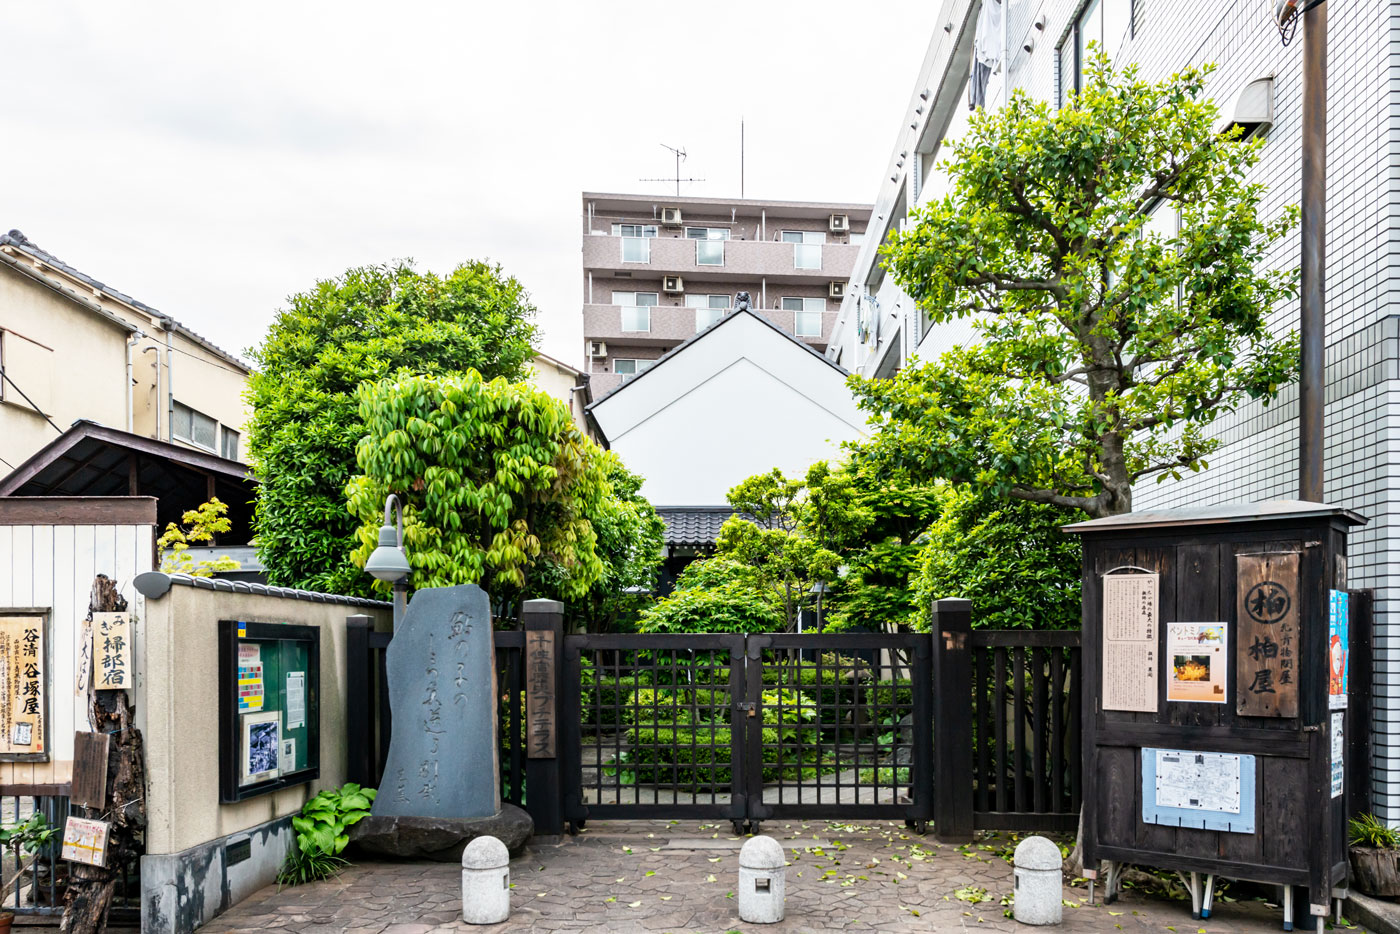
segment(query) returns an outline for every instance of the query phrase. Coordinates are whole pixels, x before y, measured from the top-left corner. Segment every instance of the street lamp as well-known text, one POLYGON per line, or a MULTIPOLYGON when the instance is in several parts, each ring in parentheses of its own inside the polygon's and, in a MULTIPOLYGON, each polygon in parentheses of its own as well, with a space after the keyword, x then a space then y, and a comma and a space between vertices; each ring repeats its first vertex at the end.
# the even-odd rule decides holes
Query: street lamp
POLYGON ((393 627, 396 632, 406 611, 407 578, 412 569, 402 547, 403 537, 402 509, 396 496, 390 493, 385 502, 384 521, 378 533, 378 545, 365 564, 364 570, 379 580, 393 582, 393 627), (391 509, 397 520, 396 525, 391 525, 391 509))

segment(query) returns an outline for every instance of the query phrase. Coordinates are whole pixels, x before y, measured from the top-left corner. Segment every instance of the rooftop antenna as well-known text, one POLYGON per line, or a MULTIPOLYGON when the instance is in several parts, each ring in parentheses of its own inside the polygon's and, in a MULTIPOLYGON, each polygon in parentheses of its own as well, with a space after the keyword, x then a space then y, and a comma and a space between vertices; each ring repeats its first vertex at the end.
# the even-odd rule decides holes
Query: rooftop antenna
POLYGON ((706 181, 701 178, 681 178, 679 174, 681 161, 685 159, 687 154, 684 149, 673 147, 666 144, 660 144, 664 148, 670 151, 674 154, 676 162, 675 174, 674 178, 643 178, 638 180, 644 182, 675 182, 677 198, 680 194, 680 186, 682 182, 691 183, 706 181))

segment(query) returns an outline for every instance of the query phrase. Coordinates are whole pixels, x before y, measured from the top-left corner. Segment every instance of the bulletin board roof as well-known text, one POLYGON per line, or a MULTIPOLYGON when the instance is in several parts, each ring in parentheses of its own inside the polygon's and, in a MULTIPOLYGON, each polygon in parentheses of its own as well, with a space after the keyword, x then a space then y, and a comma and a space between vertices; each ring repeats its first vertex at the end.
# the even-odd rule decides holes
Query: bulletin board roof
POLYGON ((1337 516, 1350 525, 1364 525, 1368 520, 1355 511, 1338 506, 1295 500, 1276 500, 1271 502, 1223 504, 1202 507, 1136 512, 1075 523, 1061 527, 1066 533, 1075 534, 1109 532, 1132 529, 1268 521, 1280 521, 1337 516))

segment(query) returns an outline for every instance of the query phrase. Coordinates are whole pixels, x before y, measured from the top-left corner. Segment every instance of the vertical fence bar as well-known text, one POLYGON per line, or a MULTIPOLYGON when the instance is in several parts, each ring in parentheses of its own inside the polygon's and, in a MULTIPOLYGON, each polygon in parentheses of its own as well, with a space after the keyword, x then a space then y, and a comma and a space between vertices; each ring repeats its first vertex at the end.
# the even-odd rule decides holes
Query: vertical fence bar
POLYGON ((941 842, 963 842, 972 840, 973 828, 971 705, 971 604, 966 599, 943 599, 932 602, 932 628, 934 759, 933 791, 935 835, 941 842))
POLYGON ((563 604, 552 600, 528 600, 523 603, 521 617, 525 638, 523 657, 527 698, 526 810, 531 814, 537 836, 561 836, 564 831, 563 821, 561 767, 559 756, 559 699, 562 694, 563 604), (543 749, 541 740, 547 733, 549 741, 547 749, 543 749))
POLYGON ((1068 765, 1067 760, 1068 751, 1065 746, 1064 731, 1065 706, 1064 701, 1064 657, 1066 650, 1059 647, 1049 649, 1050 665, 1051 769, 1051 810, 1057 813, 1066 811, 1065 792, 1065 776, 1068 765))
POLYGON ((373 784, 377 787, 382 781, 383 772, 386 766, 392 733, 392 712, 389 696, 387 669, 387 642, 384 647, 373 648, 373 662, 377 677, 377 696, 378 700, 377 733, 378 748, 374 764, 373 784))
POLYGON ((1032 770, 1033 774, 1033 805, 1036 812, 1046 812, 1046 793, 1048 785, 1045 748, 1047 732, 1046 679, 1047 650, 1036 648, 1028 650, 1032 662, 1033 712, 1032 770))
POLYGON ((985 647, 973 650, 976 662, 974 680, 976 739, 977 776, 976 781, 976 805, 978 810, 987 811, 991 809, 990 793, 992 774, 990 766, 991 726, 989 692, 990 688, 989 665, 989 651, 985 647))
POLYGON ((1025 690, 1026 686, 1026 655, 1029 649, 1023 646, 1013 647, 1014 669, 1013 679, 1014 715, 1012 721, 1013 742, 1011 751, 1013 764, 1015 808, 1019 811, 1028 811, 1030 807, 1028 791, 1030 783, 1026 767, 1029 756, 1025 746, 1027 716, 1025 690))
POLYGON ((1012 809, 1008 793, 1009 792, 1005 705, 1005 691, 1007 672, 1007 649, 1003 646, 995 646, 994 651, 994 678, 992 711, 995 741, 994 769, 996 784, 996 810, 1004 812, 1012 809))
POLYGON ((1069 669, 1070 681, 1069 749, 1067 755, 1069 770, 1070 793, 1069 812, 1079 811, 1082 801, 1081 771, 1082 767, 1081 756, 1081 662, 1082 646, 1069 649, 1070 665, 1069 669))
POLYGON ((349 781, 368 786, 373 784, 371 755, 374 727, 371 717, 370 701, 372 697, 369 635, 375 620, 367 615, 353 615, 346 618, 346 719, 347 777, 349 781))

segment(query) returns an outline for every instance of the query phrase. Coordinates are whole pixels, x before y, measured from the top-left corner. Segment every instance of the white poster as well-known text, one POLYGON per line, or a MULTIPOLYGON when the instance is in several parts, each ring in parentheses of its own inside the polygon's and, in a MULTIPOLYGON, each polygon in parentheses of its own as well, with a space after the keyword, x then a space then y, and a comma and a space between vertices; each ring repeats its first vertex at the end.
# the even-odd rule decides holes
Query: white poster
POLYGON ((285 728, 289 730, 301 728, 305 725, 305 671, 295 671, 287 673, 286 680, 286 689, 285 728))
POLYGON ((1226 703, 1227 627, 1224 622, 1166 623, 1168 673, 1167 700, 1171 702, 1226 703))
POLYGON ((1121 710, 1143 712, 1157 712, 1157 667, 1158 595, 1159 575, 1155 573, 1107 574, 1103 577, 1102 687, 1102 706, 1104 710, 1121 710))
POLYGON ((1331 797, 1335 798, 1343 795, 1344 781, 1344 712, 1333 712, 1331 716, 1331 797))
POLYGON ((1240 810, 1241 788, 1240 756, 1235 754, 1207 753, 1158 749, 1156 753, 1156 806, 1239 814, 1240 810))

